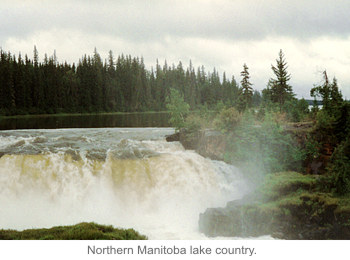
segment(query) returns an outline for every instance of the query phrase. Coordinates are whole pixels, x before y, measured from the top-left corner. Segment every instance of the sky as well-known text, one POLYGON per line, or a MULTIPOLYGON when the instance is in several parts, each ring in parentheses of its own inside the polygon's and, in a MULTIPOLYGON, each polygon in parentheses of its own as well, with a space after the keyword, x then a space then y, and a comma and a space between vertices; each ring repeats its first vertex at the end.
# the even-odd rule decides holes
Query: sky
POLYGON ((253 0, 148 0, 62 0, 58 1, 40 0, 1 0, 0 11, 0 48, 15 54, 21 53, 33 58, 33 49, 35 44, 39 52, 39 56, 42 61, 46 52, 50 57, 55 51, 60 62, 77 63, 84 54, 91 55, 96 47, 102 58, 106 58, 110 49, 117 56, 123 53, 144 58, 147 68, 155 67, 157 58, 162 66, 165 60, 170 64, 178 64, 180 60, 186 68, 191 60, 195 67, 204 65, 207 71, 212 71, 214 67, 221 73, 225 72, 228 77, 234 76, 237 81, 241 80, 240 73, 245 62, 248 66, 253 88, 260 90, 265 88, 270 78, 274 76, 270 65, 275 65, 280 49, 284 52, 291 79, 289 83, 298 97, 310 98, 309 94, 312 87, 322 83, 322 73, 325 69, 330 78, 336 77, 344 97, 350 100, 350 0, 293 0, 267 0, 263 1, 253 0))

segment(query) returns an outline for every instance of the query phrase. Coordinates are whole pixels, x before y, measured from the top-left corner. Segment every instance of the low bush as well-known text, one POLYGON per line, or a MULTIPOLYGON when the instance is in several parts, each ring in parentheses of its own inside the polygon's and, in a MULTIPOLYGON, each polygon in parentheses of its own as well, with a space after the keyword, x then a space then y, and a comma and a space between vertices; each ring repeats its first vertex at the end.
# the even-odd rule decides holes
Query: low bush
POLYGON ((342 195, 350 193, 350 139, 349 137, 339 145, 335 150, 331 158, 329 168, 329 172, 333 185, 334 193, 342 195))
POLYGON ((232 107, 230 108, 224 109, 219 113, 217 118, 214 121, 214 125, 223 132, 229 132, 234 130, 235 128, 240 122, 242 118, 241 114, 234 108, 232 107))
POLYGON ((10 230, 0 230, 0 239, 3 240, 144 240, 148 237, 139 234, 139 233, 132 229, 118 229, 111 226, 100 225, 95 223, 80 223, 72 226, 61 226, 55 227, 48 229, 30 229, 22 231, 10 230))

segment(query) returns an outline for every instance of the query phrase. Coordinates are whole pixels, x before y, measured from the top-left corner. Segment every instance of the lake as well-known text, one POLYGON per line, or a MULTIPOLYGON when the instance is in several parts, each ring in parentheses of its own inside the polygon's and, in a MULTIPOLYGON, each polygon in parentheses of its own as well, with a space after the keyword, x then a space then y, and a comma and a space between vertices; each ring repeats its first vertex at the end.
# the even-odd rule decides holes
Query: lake
POLYGON ((151 113, 129 113, 107 114, 77 115, 40 115, 17 117, 4 117, 0 118, 0 130, 21 129, 47 129, 70 128, 92 128, 115 127, 168 127, 170 126, 168 122, 170 116, 168 112, 153 112, 151 113))

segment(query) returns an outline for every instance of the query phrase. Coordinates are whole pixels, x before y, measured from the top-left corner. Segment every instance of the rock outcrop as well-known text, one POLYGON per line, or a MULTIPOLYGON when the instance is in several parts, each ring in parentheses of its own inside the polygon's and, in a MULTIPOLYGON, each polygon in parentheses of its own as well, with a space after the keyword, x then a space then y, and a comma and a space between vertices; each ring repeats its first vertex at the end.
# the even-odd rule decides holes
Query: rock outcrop
MULTIPOLYGON (((336 197, 332 193, 322 192, 322 183, 320 179, 334 149, 325 145, 320 151, 320 155, 316 158, 309 158, 303 163, 307 174, 292 172, 279 173, 268 176, 266 182, 256 191, 240 200, 228 202, 225 208, 209 208, 199 216, 199 228, 201 232, 210 237, 220 236, 233 237, 254 237, 268 235, 282 239, 350 239, 350 198, 336 197)), ((217 160, 223 160, 226 146, 225 137, 221 132, 210 130, 204 130, 194 133, 182 130, 175 134, 167 137, 168 141, 180 141, 185 149, 191 149, 205 157, 217 160)), ((312 129, 312 124, 292 124, 285 127, 285 132, 294 136, 300 146, 305 147, 312 129)))
POLYGON ((350 239, 350 228, 348 223, 350 215, 350 199, 346 198, 337 198, 328 193, 317 192, 313 190, 317 179, 316 177, 307 176, 291 172, 278 174, 265 184, 264 189, 271 188, 267 192, 260 188, 260 191, 253 193, 241 200, 229 202, 225 208, 211 208, 200 214, 199 223, 199 228, 201 232, 211 237, 219 236, 236 237, 254 237, 268 235, 281 239, 350 239))
POLYGON ((181 129, 180 131, 172 135, 166 137, 167 142, 178 141, 183 145, 185 149, 194 150, 199 154, 205 157, 215 160, 223 160, 225 151, 225 136, 221 132, 213 130, 207 129, 196 132, 190 132, 185 129, 181 129))

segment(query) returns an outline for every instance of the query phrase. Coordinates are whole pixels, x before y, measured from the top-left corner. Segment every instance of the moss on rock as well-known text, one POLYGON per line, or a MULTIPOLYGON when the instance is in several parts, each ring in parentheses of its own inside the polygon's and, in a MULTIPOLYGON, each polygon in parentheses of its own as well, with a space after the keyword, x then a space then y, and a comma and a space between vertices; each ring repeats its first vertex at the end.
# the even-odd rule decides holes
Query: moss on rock
POLYGON ((350 239, 350 198, 344 197, 336 197, 332 194, 318 190, 319 177, 312 175, 304 175, 294 172, 283 172, 266 176, 265 181, 255 192, 246 197, 241 200, 229 202, 225 208, 207 209, 206 212, 200 215, 199 227, 202 232, 209 236, 227 236, 250 237, 266 235, 272 235, 273 237, 287 239, 350 239))

